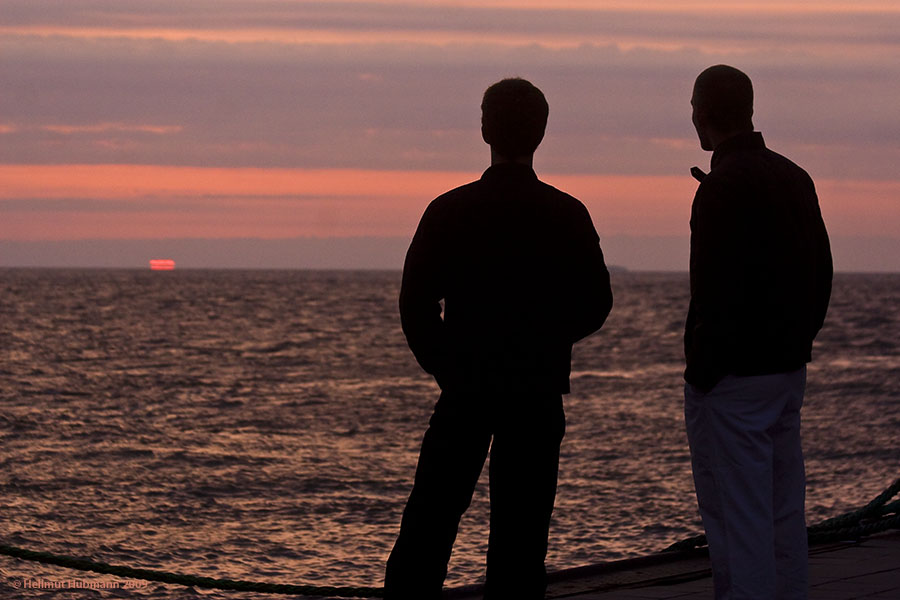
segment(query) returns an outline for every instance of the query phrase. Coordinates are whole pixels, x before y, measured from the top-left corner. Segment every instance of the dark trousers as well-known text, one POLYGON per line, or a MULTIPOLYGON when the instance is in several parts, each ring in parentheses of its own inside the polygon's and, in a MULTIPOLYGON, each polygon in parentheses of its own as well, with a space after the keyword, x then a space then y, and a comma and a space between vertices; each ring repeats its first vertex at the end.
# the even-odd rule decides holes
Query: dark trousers
POLYGON ((490 600, 509 598, 524 600, 543 598, 546 587, 545 557, 547 550, 549 524, 555 499, 560 445, 565 432, 565 419, 561 395, 525 393, 510 397, 452 394, 444 392, 438 401, 423 440, 413 488, 402 517, 400 533, 388 560, 385 576, 385 600, 428 600, 440 598, 450 556, 461 516, 469 506, 474 489, 490 448, 490 530, 484 598, 490 600))

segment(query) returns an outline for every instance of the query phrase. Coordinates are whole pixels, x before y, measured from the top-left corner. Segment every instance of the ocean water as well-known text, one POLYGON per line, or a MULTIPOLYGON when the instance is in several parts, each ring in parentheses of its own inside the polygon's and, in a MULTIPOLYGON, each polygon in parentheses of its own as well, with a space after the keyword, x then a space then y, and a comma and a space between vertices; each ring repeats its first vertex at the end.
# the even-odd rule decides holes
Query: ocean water
MULTIPOLYGON (((399 272, 23 270, 0 270, 0 543, 139 567, 224 578, 318 585, 379 585, 412 481, 419 445, 439 391, 405 347, 397 312, 399 272)), ((687 274, 613 273, 615 307, 604 329, 576 346, 556 507, 547 567, 557 569, 647 554, 701 531, 693 491, 682 411, 682 331, 688 298, 687 274)), ((812 523, 862 505, 900 475, 900 275, 837 275, 827 323, 817 339, 803 414, 808 477, 808 521, 812 523)), ((453 586, 481 580, 486 546, 488 505, 485 473, 463 520, 446 584, 453 586)), ((104 582, 115 578, 0 557, 0 583, 4 597, 58 598, 57 591, 14 589, 25 580, 104 582)), ((252 598, 258 595, 198 590, 153 583, 139 589, 90 591, 95 598, 252 598)))

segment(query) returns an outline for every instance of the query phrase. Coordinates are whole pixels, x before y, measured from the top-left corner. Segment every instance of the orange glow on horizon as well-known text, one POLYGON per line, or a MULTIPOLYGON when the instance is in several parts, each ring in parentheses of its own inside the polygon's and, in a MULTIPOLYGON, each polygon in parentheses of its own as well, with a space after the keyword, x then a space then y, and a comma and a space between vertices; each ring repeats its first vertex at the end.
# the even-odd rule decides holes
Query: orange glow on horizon
POLYGON ((82 165, 0 165, 0 199, 29 197, 52 198, 85 197, 106 199, 137 198, 149 195, 160 196, 201 195, 270 196, 295 195, 391 197, 429 195, 433 197, 446 190, 478 177, 478 172, 440 172, 350 169, 234 168, 218 168, 147 165, 82 165))
MULTIPOLYGON (((479 178, 479 172, 274 168, 211 168, 139 165, 0 165, 0 240, 116 239, 250 237, 270 239, 291 237, 410 236, 427 204, 443 192, 479 178), (85 201, 90 203, 87 210, 80 208, 85 201)), ((541 179, 581 199, 590 211, 600 235, 687 235, 690 205, 697 184, 688 174, 667 176, 568 174, 545 173, 538 168, 541 179)), ((846 235, 892 235, 900 218, 900 181, 822 180, 816 181, 823 213, 831 232, 846 235)))

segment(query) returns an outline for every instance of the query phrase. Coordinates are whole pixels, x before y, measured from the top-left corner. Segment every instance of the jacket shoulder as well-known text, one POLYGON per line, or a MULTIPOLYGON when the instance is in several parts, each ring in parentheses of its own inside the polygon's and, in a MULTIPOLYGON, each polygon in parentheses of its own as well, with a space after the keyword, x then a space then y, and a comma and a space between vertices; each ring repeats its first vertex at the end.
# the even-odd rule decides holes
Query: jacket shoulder
POLYGON ((481 182, 477 180, 452 189, 443 193, 432 200, 426 208, 422 216, 422 224, 445 221, 451 215, 456 214, 463 210, 471 201, 479 195, 479 189, 481 186, 481 182))
POLYGON ((538 180, 538 185, 541 192, 541 196, 551 203, 561 212, 567 213, 579 218, 584 218, 591 219, 586 206, 580 200, 569 194, 545 182, 538 180))
POLYGON ((466 201, 479 195, 483 186, 481 181, 476 180, 459 186, 443 193, 432 200, 425 211, 439 211, 450 210, 453 206, 466 201))

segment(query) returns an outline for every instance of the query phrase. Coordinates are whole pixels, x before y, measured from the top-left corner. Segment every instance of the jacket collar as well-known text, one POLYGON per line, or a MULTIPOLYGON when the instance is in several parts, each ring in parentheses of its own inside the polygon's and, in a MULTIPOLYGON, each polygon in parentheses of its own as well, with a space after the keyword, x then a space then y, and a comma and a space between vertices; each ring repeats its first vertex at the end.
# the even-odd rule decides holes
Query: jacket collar
POLYGON ((490 181, 502 179, 538 179, 532 167, 521 163, 499 163, 490 166, 483 174, 481 178, 484 181, 490 181))
POLYGON ((766 148, 761 132, 745 132, 732 137, 720 143, 714 151, 711 160, 711 168, 715 168, 717 163, 721 161, 723 157, 733 153, 745 150, 754 150, 766 148))

